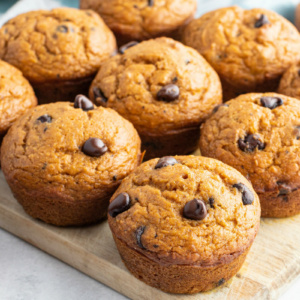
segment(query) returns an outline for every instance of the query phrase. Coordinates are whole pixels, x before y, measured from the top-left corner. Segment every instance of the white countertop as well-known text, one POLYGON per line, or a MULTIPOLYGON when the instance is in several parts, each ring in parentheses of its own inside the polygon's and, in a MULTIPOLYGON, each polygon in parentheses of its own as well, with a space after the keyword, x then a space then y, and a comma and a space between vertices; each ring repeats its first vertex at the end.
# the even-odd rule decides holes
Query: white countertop
MULTIPOLYGON (((51 256, 3 230, 0 228, 0 300, 63 300, 67 299, 74 300, 97 300, 103 299, 118 300, 128 299, 127 298, 51 256)), ((286 0, 242 1, 233 1, 199 0, 199 5, 202 12, 204 12, 219 6, 226 6, 234 4, 239 4, 247 8, 257 6, 271 8, 283 14, 292 20, 294 7, 298 1, 294 0, 286 0)), ((47 6, 56 6, 61 4, 74 6, 78 6, 78 0, 63 0, 59 1, 41 0, 21 0, 0 22, 4 21, 15 14, 25 10, 29 10, 47 6)), ((296 300, 300 299, 300 276, 292 285, 285 294, 280 297, 280 300, 296 300)), ((0 9, 8 6, 6 1, 5 5, 0 3, 0 9)), ((4 12, 0 11, 0 15, 4 12)))

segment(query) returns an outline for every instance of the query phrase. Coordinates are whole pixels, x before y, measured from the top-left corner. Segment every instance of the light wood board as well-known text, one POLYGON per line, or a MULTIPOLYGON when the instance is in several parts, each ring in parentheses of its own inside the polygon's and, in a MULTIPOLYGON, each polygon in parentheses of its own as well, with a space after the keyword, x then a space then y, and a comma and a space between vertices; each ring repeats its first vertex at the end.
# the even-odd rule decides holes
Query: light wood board
POLYGON ((0 227, 8 231, 61 260, 128 297, 134 299, 157 299, 161 300, 168 299, 205 300, 268 299, 276 299, 300 273, 300 216, 284 219, 262 219, 259 233, 242 268, 236 276, 223 286, 207 293, 192 295, 173 295, 164 293, 143 283, 131 275, 124 266, 118 253, 106 221, 98 225, 81 228, 59 228, 34 220, 25 214, 22 208, 13 197, 1 171, 0 174, 0 227))

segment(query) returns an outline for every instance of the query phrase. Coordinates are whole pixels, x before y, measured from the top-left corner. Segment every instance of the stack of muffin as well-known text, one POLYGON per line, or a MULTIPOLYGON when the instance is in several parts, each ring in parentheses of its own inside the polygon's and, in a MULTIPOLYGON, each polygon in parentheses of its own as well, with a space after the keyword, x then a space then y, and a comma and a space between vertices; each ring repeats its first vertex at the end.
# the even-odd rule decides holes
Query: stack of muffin
POLYGON ((91 224, 107 218, 118 249, 125 264, 133 275, 154 287, 173 293, 195 293, 219 286, 235 275, 244 261, 258 231, 260 217, 287 217, 300 213, 300 149, 300 101, 292 97, 300 98, 300 35, 294 26, 276 13, 261 9, 244 10, 238 7, 229 7, 210 12, 193 21, 196 5, 196 0, 155 0, 151 1, 81 0, 81 9, 62 8, 49 11, 34 11, 17 16, 0 28, 0 97, 0 139, 5 135, 1 147, 1 166, 11 190, 26 212, 32 217, 57 226, 75 226, 91 224), (189 155, 199 147, 204 157, 189 155))

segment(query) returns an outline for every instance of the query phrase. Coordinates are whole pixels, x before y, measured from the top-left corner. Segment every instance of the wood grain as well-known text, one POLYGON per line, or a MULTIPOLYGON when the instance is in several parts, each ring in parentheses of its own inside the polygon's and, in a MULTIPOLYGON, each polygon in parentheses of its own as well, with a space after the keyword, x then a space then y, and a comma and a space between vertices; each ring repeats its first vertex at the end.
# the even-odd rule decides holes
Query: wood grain
POLYGON ((0 227, 23 239, 48 253, 132 299, 177 299, 196 300, 276 299, 300 273, 300 216, 284 219, 262 219, 260 231, 242 268, 236 276, 223 286, 207 293, 192 295, 172 295, 164 293, 143 283, 135 278, 127 271, 122 262, 116 248, 106 221, 98 225, 81 228, 59 228, 34 220, 25 214, 22 208, 13 197, 3 175, 0 171, 0 227))

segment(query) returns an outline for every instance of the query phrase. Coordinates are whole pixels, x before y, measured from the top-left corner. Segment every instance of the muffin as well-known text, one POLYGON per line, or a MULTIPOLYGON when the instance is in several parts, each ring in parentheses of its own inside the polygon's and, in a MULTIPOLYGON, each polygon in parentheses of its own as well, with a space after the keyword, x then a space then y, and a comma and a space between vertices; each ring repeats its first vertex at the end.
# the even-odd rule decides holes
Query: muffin
POLYGON ((260 220, 260 207, 259 200, 250 183, 236 170, 216 160, 198 156, 169 156, 158 159, 154 159, 144 163, 122 181, 120 186, 111 199, 108 211, 108 222, 121 257, 126 266, 134 276, 152 286, 171 293, 186 293, 190 294, 209 290, 222 284, 235 275, 243 263, 257 233, 260 220))
POLYGON ((212 11, 189 23, 183 33, 183 40, 185 44, 196 49, 202 54, 218 73, 222 82, 224 98, 224 100, 228 100, 240 94, 250 92, 270 92, 276 90, 281 76, 287 69, 291 65, 300 59, 300 35, 296 28, 286 19, 274 12, 263 9, 257 9, 245 10, 237 6, 233 6, 212 11))
POLYGON ((92 9, 98 12, 108 26, 116 35, 119 45, 129 42, 133 40, 139 41, 161 36, 169 36, 174 37, 178 36, 178 31, 180 27, 192 19, 197 7, 197 0, 169 0, 165 1, 161 0, 128 0, 124 1, 116 0, 80 0, 80 7, 83 9, 92 9))
POLYGON ((300 99, 300 65, 299 63, 291 66, 283 75, 280 81, 278 89, 278 93, 279 93, 292 97, 296 97, 294 98, 300 99))
POLYGON ((300 213, 300 175, 299 171, 300 163, 300 103, 297 99, 274 93, 257 94, 252 93, 239 96, 222 106, 201 126, 200 148, 202 155, 215 158, 235 168, 250 180, 260 199, 263 217, 287 217, 300 213))
POLYGON ((0 60, 0 125, 0 144, 3 137, 7 131, 16 120, 19 117, 23 114, 29 109, 37 105, 37 101, 33 90, 31 86, 28 81, 24 78, 22 74, 19 70, 5 62, 0 60))
POLYGON ((116 48, 116 42, 113 34, 98 15, 92 11, 82 11, 77 9, 67 8, 59 8, 49 11, 34 11, 22 14, 8 21, 0 30, 0 58, 15 66, 22 71, 24 76, 30 81, 36 93, 39 103, 45 103, 57 101, 73 101, 75 96, 79 93, 87 94, 89 86, 97 71, 102 61, 115 52, 116 48))
POLYGON ((111 109, 97 108, 84 96, 78 96, 74 104, 67 102, 59 102, 42 105, 28 111, 14 123, 3 140, 1 155, 2 170, 9 185, 15 197, 29 215, 48 223, 60 226, 79 225, 94 223, 105 217, 109 200, 123 178, 127 176, 140 162, 140 140, 136 131, 131 124, 111 109))
POLYGON ((210 114, 215 106, 222 102, 222 94, 221 85, 217 74, 201 56, 193 49, 185 46, 169 38, 159 38, 122 48, 120 54, 113 57, 103 62, 90 88, 89 96, 97 105, 113 108, 125 118, 132 122, 141 137, 143 150, 146 150, 145 159, 170 155, 192 153, 197 147, 199 136, 199 126, 210 114))

